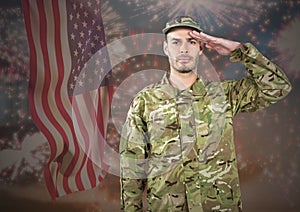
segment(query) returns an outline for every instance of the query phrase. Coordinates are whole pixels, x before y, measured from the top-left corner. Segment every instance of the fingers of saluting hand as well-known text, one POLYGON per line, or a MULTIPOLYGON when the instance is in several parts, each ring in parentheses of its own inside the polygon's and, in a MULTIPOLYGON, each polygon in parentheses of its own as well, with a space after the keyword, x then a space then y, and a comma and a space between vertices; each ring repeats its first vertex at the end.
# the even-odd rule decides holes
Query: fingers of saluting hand
POLYGON ((190 36, 205 44, 206 48, 215 50, 216 51, 221 55, 229 55, 233 50, 237 48, 236 46, 240 43, 231 41, 225 39, 216 37, 206 34, 202 32, 192 31, 191 33, 190 31, 190 36))
POLYGON ((241 46, 241 43, 239 42, 226 39, 212 36, 204 33, 202 32, 192 31, 191 33, 190 31, 190 36, 204 43, 207 48, 216 50, 219 54, 226 55, 230 54, 233 51, 241 46))

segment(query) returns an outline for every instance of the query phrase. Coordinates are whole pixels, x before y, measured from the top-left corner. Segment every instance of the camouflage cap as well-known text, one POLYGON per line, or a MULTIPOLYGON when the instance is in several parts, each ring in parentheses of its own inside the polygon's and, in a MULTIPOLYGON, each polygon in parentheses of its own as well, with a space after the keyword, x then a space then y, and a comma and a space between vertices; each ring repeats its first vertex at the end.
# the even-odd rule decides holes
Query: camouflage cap
POLYGON ((179 16, 167 22, 165 28, 161 31, 165 34, 167 34, 168 33, 170 29, 177 27, 189 27, 196 30, 196 31, 201 32, 202 30, 197 22, 192 17, 188 16, 179 16))

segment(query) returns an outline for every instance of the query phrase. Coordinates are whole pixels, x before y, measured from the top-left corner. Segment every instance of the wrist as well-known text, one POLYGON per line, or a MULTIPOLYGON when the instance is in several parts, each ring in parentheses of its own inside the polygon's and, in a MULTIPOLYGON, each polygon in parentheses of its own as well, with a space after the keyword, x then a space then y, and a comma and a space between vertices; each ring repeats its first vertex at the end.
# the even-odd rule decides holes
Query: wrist
POLYGON ((235 49, 231 52, 237 51, 235 50, 239 50, 243 51, 247 48, 246 47, 243 43, 238 43, 236 47, 237 48, 233 48, 235 49))

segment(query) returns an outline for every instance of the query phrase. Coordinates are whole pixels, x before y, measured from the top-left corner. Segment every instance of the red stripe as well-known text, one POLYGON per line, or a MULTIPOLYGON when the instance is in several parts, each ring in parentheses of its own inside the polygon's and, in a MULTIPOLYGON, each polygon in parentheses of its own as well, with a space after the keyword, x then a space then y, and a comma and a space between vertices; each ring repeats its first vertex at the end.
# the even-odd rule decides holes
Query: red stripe
POLYGON ((105 130, 104 123, 102 109, 102 103, 101 99, 102 95, 101 96, 101 91, 99 88, 98 93, 98 97, 99 95, 98 102, 97 120, 97 121, 99 132, 100 130, 100 136, 101 141, 99 141, 99 145, 100 155, 99 155, 101 162, 101 167, 102 165, 104 169, 107 170, 107 167, 103 161, 104 149, 105 135, 104 128, 105 130))
POLYGON ((91 160, 91 157, 89 157, 87 163, 87 170, 90 182, 92 187, 95 187, 97 182, 96 179, 97 181, 95 173, 93 166, 93 157, 91 160))
MULTIPOLYGON (((47 139, 50 140, 54 140, 54 139, 51 133, 43 123, 39 117, 37 113, 34 101, 34 91, 36 86, 37 74, 37 60, 36 50, 34 44, 31 28, 30 11, 30 5, 28 0, 22 0, 22 4, 24 15, 25 24, 28 38, 28 43, 30 51, 30 74, 28 92, 28 96, 31 115, 31 116, 39 128, 44 134, 47 139)), ((44 173, 46 185, 48 189, 52 199, 54 200, 56 196, 58 196, 52 177, 48 177, 52 175, 51 174, 49 167, 49 166, 53 159, 56 153, 55 150, 56 150, 55 143, 49 143, 51 149, 54 150, 50 156, 48 163, 44 170, 44 173)))
POLYGON ((98 96, 99 96, 98 100, 98 104, 97 119, 98 127, 102 136, 104 136, 104 126, 103 128, 104 124, 102 110, 101 94, 101 90, 99 88, 98 92, 98 96))
POLYGON ((110 108, 113 96, 114 92, 114 88, 113 85, 109 85, 107 86, 109 98, 109 108, 110 108))

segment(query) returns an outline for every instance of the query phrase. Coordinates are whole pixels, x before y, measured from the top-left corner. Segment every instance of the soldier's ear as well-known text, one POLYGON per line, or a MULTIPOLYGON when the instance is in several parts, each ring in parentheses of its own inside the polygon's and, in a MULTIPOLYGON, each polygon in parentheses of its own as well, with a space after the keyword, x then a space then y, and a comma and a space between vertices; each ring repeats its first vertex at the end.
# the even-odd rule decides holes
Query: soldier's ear
POLYGON ((163 44, 163 50, 166 55, 169 56, 168 53, 168 45, 166 39, 163 44))
POLYGON ((202 54, 204 50, 204 43, 202 42, 200 42, 199 47, 200 45, 200 50, 199 55, 203 55, 202 54))

